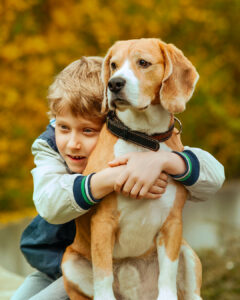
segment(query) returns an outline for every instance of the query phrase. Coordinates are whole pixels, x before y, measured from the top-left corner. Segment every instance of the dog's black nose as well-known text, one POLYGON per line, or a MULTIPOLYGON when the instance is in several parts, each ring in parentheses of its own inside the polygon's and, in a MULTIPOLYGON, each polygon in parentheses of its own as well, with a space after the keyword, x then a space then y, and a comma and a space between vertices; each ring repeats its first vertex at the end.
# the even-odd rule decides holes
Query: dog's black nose
POLYGON ((126 82, 126 80, 120 77, 115 77, 117 78, 112 78, 110 81, 109 79, 108 86, 111 92, 116 93, 118 93, 124 86, 126 82))

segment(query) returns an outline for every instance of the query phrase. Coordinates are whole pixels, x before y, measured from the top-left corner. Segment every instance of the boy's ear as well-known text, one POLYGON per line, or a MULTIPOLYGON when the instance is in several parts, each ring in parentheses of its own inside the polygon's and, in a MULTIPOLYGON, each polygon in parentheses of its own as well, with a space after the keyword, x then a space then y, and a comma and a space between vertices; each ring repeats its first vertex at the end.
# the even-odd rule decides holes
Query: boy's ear
POLYGON ((104 94, 103 98, 102 107, 101 111, 104 112, 108 110, 108 102, 107 95, 108 83, 110 76, 110 62, 112 55, 112 48, 110 48, 103 61, 102 67, 102 71, 101 74, 102 80, 104 87, 104 94))
POLYGON ((172 44, 167 44, 159 40, 160 47, 165 59, 165 70, 164 77, 162 81, 162 85, 160 91, 160 101, 162 105, 165 109, 171 113, 179 113, 184 111, 187 102, 191 97, 195 88, 195 86, 198 80, 199 76, 195 68, 190 61, 186 58, 182 52, 172 44))

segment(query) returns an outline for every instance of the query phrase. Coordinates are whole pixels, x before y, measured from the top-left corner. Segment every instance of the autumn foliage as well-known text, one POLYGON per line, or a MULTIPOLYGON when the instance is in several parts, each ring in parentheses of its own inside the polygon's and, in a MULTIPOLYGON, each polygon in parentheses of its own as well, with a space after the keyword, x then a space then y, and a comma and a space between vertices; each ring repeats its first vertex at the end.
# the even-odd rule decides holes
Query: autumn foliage
POLYGON ((70 62, 84 55, 104 55, 109 47, 117 40, 145 37, 157 37, 174 44, 181 49, 197 68, 200 76, 196 91, 185 112, 179 116, 184 125, 183 138, 184 144, 203 148, 210 152, 225 165, 228 178, 240 177, 240 107, 238 103, 240 74, 239 45, 239 14, 240 2, 236 0, 194 0, 127 0, 84 0, 80 1, 74 0, 3 0, 0 4, 0 114, 1 118, 0 127, 0 180, 1 184, 0 195, 0 209, 14 209, 32 205, 32 179, 30 174, 33 164, 30 148, 33 141, 45 128, 48 122, 46 96, 48 87, 57 73, 70 62))

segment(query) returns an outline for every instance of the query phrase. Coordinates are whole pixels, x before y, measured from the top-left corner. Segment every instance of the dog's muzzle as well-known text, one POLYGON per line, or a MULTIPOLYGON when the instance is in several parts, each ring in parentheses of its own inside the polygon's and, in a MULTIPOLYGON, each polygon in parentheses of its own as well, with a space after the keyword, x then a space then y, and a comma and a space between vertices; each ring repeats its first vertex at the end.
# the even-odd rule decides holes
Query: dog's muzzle
POLYGON ((110 107, 114 108, 118 107, 127 106, 130 104, 125 98, 123 89, 126 84, 126 80, 120 77, 116 77, 111 79, 110 79, 108 83, 108 88, 111 93, 110 107))
POLYGON ((111 99, 110 104, 111 107, 113 108, 117 108, 117 107, 121 108, 122 107, 128 106, 131 104, 126 100, 118 98, 114 98, 116 99, 111 99))
POLYGON ((111 92, 115 94, 119 93, 122 90, 126 83, 126 80, 120 77, 116 77, 111 79, 110 79, 108 83, 108 87, 111 92))

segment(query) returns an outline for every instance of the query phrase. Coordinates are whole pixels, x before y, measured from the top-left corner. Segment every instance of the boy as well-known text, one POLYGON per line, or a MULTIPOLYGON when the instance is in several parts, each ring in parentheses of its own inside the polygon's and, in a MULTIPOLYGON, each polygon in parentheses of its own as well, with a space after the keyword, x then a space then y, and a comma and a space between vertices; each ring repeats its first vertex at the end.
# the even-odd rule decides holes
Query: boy
POLYGON ((181 180, 187 187, 193 199, 200 194, 201 198, 205 198, 220 188, 224 178, 223 167, 209 154, 199 149, 193 149, 185 147, 185 153, 168 153, 161 151, 161 157, 152 152, 129 154, 121 163, 121 159, 110 163, 111 167, 105 169, 97 173, 86 176, 80 175, 86 166, 89 155, 95 147, 104 118, 100 112, 103 90, 100 75, 102 58, 88 57, 77 61, 71 64, 58 75, 49 90, 49 97, 50 115, 53 119, 47 129, 34 143, 32 149, 35 159, 36 168, 32 171, 34 182, 34 203, 39 214, 27 228, 22 235, 21 248, 29 263, 39 271, 30 275, 11 299, 68 299, 63 287, 60 265, 62 256, 65 249, 73 240, 75 233, 75 225, 73 220, 87 211, 103 197, 115 190, 120 191, 133 197, 159 198, 165 190, 167 183, 167 175, 161 171, 171 174, 177 180, 181 180), (192 171, 189 167, 189 160, 192 165, 192 171), (143 181, 143 185, 139 186, 139 181, 143 181), (123 163, 127 164, 117 166, 123 163))

